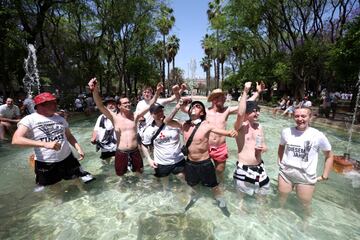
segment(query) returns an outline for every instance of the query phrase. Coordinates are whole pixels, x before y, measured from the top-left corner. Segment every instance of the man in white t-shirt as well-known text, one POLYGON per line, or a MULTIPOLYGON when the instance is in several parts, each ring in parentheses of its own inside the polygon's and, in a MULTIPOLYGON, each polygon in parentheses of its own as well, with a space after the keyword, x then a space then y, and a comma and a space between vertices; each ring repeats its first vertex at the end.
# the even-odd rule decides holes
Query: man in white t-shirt
POLYGON ((12 135, 16 128, 16 125, 19 121, 21 116, 20 115, 20 111, 19 107, 15 105, 13 99, 11 98, 6 98, 6 103, 0 106, 0 140, 4 140, 5 138, 5 131, 7 131, 12 135))
MULTIPOLYGON (((92 135, 91 142, 92 144, 96 144, 96 150, 101 150, 101 155, 100 157, 103 161, 103 163, 109 163, 111 157, 115 156, 116 151, 117 141, 115 132, 114 127, 111 121, 102 113, 98 118, 95 125, 92 135)), ((117 112, 116 101, 111 97, 107 97, 103 102, 105 107, 110 111, 117 112)))
POLYGON ((88 173, 82 170, 78 161, 73 155, 70 147, 70 143, 74 147, 80 156, 79 160, 84 159, 84 153, 81 147, 71 132, 67 121, 56 113, 57 107, 56 99, 51 93, 45 92, 38 95, 34 98, 36 112, 25 117, 18 123, 18 128, 14 134, 11 144, 27 147, 34 147, 35 155, 35 164, 36 184, 42 187, 55 184, 63 179, 67 180, 81 177, 84 182, 92 180, 92 176, 88 173))
POLYGON ((154 120, 153 120, 152 124, 145 129, 143 137, 143 145, 150 147, 152 144, 154 148, 153 158, 152 159, 148 148, 143 152, 148 161, 150 166, 155 169, 155 177, 161 178, 163 185, 164 189, 166 189, 168 182, 168 176, 172 173, 174 174, 182 180, 183 180, 183 172, 185 164, 184 154, 181 151, 182 144, 180 138, 180 129, 172 127, 163 123, 164 115, 163 106, 157 103, 153 104, 149 110, 154 120))
POLYGON ((296 126, 284 129, 281 134, 280 143, 278 149, 278 162, 280 166, 278 180, 278 189, 280 196, 280 203, 282 206, 285 204, 288 194, 293 190, 294 186, 297 194, 306 212, 308 212, 310 208, 313 193, 315 189, 315 185, 318 181, 327 180, 333 164, 333 155, 331 151, 331 146, 328 140, 324 134, 316 129, 309 126, 309 122, 312 114, 311 109, 302 107, 303 108, 296 109, 294 115, 296 126), (316 173, 318 161, 318 153, 321 149, 325 156, 325 163, 322 175, 318 178, 316 173))

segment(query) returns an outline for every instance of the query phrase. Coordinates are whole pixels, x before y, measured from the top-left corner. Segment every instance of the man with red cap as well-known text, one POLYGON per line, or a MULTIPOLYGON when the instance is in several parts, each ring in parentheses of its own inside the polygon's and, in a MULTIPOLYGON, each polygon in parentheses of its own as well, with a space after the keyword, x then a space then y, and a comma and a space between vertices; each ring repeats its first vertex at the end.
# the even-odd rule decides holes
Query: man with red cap
POLYGON ((12 139, 12 144, 27 147, 34 147, 35 155, 35 165, 36 183, 41 187, 55 184, 63 179, 67 180, 81 177, 84 182, 92 180, 92 176, 88 173, 82 170, 78 161, 73 155, 70 147, 70 143, 75 148, 80 156, 79 160, 84 159, 84 153, 81 147, 71 132, 67 121, 56 113, 57 107, 56 99, 51 93, 45 92, 36 96, 34 100, 36 112, 26 116, 18 123, 18 127, 12 139))

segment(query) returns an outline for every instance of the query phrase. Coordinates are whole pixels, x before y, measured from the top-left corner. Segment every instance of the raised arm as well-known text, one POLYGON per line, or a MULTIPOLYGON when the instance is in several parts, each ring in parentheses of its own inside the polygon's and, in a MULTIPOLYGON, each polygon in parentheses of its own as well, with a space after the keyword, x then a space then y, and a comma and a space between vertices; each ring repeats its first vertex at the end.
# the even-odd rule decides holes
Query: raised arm
POLYGON ((242 125, 243 122, 245 117, 246 107, 247 96, 249 91, 251 87, 251 82, 246 82, 244 86, 243 94, 242 94, 238 107, 238 111, 237 118, 234 124, 234 128, 235 130, 239 130, 242 125))
POLYGON ((137 122, 145 113, 149 111, 151 105, 153 105, 157 100, 160 94, 163 90, 163 86, 160 82, 159 84, 158 82, 156 91, 153 97, 150 101, 148 105, 139 112, 136 112, 135 115, 135 122, 137 122))
POLYGON ((164 123, 173 127, 182 129, 182 127, 183 123, 172 119, 174 118, 174 117, 179 110, 183 104, 183 101, 180 99, 170 114, 166 116, 164 120, 163 121, 164 123))
POLYGON ((264 82, 262 81, 261 80, 260 85, 257 81, 256 84, 256 89, 257 91, 247 100, 252 101, 256 101, 257 99, 264 90, 265 92, 265 87, 266 87, 264 82))
POLYGON ((171 97, 167 98, 161 99, 161 104, 164 105, 168 104, 169 103, 174 101, 175 100, 179 100, 181 96, 181 95, 186 89, 186 85, 184 84, 182 84, 180 88, 178 85, 174 85, 172 88, 173 95, 171 97))
POLYGON ((101 97, 100 97, 96 78, 92 78, 89 82, 88 84, 89 88, 89 90, 93 93, 93 97, 96 105, 101 113, 103 113, 107 118, 113 122, 113 116, 111 112, 103 105, 101 97))

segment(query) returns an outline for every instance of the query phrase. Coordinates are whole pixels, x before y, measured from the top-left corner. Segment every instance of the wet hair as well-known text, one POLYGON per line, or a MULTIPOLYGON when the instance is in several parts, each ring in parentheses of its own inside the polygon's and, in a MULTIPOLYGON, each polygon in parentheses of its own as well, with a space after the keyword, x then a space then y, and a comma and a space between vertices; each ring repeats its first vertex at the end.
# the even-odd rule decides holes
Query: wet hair
POLYGON ((203 115, 200 116, 200 118, 202 121, 206 119, 206 109, 204 104, 200 101, 193 101, 190 105, 188 110, 188 114, 190 117, 191 109, 195 106, 193 105, 200 104, 203 109, 203 115))

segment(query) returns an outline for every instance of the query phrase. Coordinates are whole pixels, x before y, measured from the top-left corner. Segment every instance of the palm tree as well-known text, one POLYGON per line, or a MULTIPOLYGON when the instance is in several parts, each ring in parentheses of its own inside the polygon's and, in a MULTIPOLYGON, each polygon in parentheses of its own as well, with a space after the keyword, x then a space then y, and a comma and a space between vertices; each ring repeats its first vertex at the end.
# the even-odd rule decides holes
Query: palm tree
POLYGON ((180 47, 180 39, 175 35, 171 35, 168 39, 168 52, 171 57, 172 61, 172 67, 174 70, 175 66, 175 57, 177 54, 180 47))
POLYGON ((201 66, 206 74, 206 95, 207 97, 210 87, 210 72, 211 64, 211 60, 208 56, 204 56, 206 57, 203 57, 200 63, 201 66))
MULTIPOLYGON (((173 14, 173 9, 166 6, 167 5, 162 4, 160 7, 160 13, 159 17, 156 21, 156 25, 160 33, 162 34, 163 38, 163 48, 165 52, 166 47, 166 43, 165 39, 167 35, 168 35, 175 22, 175 18, 173 14)), ((165 89, 165 55, 162 61, 162 79, 164 87, 165 89)))
POLYGON ((173 66, 172 67, 174 70, 175 66, 175 57, 178 51, 179 47, 179 41, 181 40, 174 35, 172 35, 167 39, 166 58, 168 65, 168 80, 170 80, 170 75, 171 77, 170 70, 170 64, 172 61, 173 66))

